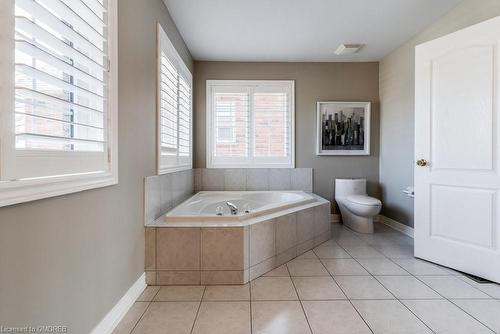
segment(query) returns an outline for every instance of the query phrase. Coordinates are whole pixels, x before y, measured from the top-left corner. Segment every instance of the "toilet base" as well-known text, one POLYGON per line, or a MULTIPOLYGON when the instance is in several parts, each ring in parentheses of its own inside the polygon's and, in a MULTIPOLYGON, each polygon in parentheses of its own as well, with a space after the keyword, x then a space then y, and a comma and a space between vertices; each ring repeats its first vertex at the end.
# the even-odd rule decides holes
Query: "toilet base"
POLYGON ((369 234, 374 234, 374 228, 373 217, 364 217, 353 215, 352 213, 348 215, 342 213, 343 224, 353 230, 360 233, 369 234))

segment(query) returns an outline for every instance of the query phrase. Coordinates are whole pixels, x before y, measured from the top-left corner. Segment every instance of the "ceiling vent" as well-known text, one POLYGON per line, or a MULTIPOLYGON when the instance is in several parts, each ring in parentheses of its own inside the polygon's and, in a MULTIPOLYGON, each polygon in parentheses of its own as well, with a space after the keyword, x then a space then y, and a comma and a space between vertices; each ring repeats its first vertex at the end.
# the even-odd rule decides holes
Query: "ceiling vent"
POLYGON ((336 55, 352 55, 358 52, 363 46, 363 44, 341 44, 337 49, 335 52, 336 55))

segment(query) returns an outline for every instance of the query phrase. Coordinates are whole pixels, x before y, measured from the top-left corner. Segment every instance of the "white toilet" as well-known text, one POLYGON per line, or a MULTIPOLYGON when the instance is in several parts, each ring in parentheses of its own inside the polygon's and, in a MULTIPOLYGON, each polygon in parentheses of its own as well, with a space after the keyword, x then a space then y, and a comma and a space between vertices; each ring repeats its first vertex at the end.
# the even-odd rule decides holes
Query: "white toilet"
POLYGON ((373 222, 373 217, 380 212, 382 205, 381 201, 375 198, 367 196, 366 189, 366 179, 335 179, 335 199, 340 209, 342 217, 343 223, 348 227, 355 231, 362 233, 373 233, 374 229, 373 222))

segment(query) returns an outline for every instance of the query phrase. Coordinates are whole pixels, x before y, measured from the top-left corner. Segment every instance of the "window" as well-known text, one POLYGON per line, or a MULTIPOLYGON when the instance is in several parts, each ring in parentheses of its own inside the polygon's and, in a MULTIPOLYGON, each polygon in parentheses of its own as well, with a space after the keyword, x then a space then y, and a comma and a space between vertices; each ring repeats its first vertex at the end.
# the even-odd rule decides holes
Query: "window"
POLYGON ((0 170, 0 206, 88 189, 117 183, 116 126, 116 81, 117 77, 116 48, 116 0, 15 0, 3 2, 0 11, 0 50, 2 57, 0 64, 0 170))
POLYGON ((276 81, 270 80, 264 81, 242 80, 235 81, 219 80, 207 80, 207 168, 225 168, 230 167, 243 168, 247 167, 264 168, 294 167, 294 81, 276 81))
POLYGON ((160 174, 192 168, 192 75, 168 38, 162 27, 158 23, 158 138, 158 174, 160 174))
POLYGON ((235 113, 236 105, 232 102, 227 103, 221 102, 217 107, 217 115, 215 128, 216 132, 216 143, 235 143, 236 141, 235 130, 234 132, 236 118, 235 113))

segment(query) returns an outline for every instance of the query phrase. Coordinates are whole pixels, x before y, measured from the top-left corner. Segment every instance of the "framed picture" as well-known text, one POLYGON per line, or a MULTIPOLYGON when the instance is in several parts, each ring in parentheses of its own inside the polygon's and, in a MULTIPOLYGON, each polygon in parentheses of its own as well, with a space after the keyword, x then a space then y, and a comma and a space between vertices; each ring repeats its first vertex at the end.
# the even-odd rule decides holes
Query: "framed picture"
POLYGON ((327 101, 327 102, 317 102, 317 155, 370 155, 370 138, 371 102, 339 102, 327 101))

